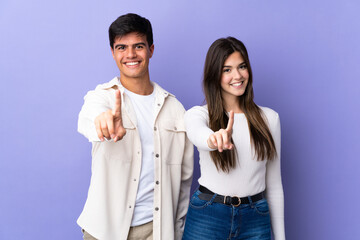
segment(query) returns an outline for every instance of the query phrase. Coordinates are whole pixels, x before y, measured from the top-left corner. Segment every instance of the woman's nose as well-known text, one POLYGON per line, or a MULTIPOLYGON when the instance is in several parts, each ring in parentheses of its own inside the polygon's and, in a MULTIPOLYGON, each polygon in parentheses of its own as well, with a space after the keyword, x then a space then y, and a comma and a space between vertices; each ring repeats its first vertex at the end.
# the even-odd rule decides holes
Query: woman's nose
POLYGON ((233 74, 233 78, 237 79, 241 79, 242 75, 240 70, 239 69, 235 69, 237 70, 233 71, 234 75, 233 74))

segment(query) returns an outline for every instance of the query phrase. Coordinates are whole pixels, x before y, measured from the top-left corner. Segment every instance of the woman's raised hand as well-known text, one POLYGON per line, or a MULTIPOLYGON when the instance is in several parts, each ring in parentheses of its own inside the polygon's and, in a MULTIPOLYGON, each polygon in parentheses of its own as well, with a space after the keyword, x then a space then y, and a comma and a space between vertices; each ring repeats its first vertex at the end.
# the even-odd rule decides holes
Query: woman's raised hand
POLYGON ((229 150, 233 149, 233 145, 231 142, 233 123, 234 125, 234 112, 230 110, 228 124, 226 129, 221 129, 218 131, 210 135, 207 141, 208 146, 213 149, 218 149, 219 152, 222 152, 224 150, 229 150))

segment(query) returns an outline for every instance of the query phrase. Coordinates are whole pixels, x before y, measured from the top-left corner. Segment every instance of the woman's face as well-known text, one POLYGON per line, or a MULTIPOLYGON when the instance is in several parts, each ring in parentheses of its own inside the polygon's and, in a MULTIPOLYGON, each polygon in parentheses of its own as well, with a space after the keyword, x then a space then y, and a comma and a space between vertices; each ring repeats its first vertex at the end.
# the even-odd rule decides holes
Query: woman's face
POLYGON ((230 101, 244 94, 249 78, 249 73, 245 62, 240 52, 236 51, 229 56, 226 60, 223 67, 222 72, 221 80, 222 96, 225 101, 230 100, 230 101))

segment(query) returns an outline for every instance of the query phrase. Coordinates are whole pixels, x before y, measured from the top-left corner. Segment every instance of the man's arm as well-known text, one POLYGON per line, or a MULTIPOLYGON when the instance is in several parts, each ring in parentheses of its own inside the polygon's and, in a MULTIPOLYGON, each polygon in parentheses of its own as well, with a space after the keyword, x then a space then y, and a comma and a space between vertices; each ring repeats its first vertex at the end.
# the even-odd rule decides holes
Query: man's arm
POLYGON ((190 194, 190 190, 192 182, 193 170, 193 157, 194 149, 193 145, 187 137, 186 138, 185 149, 182 164, 182 179, 178 204, 176 219, 175 228, 175 240, 181 240, 183 234, 186 214, 188 209, 190 194))

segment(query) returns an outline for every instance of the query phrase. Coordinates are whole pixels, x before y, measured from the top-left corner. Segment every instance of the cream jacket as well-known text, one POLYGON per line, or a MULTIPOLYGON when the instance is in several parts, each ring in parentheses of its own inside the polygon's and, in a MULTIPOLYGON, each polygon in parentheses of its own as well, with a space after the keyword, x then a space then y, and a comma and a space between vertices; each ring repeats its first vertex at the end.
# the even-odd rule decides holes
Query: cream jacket
MULTIPOLYGON (((114 78, 110 82, 97 86, 95 90, 87 93, 84 104, 79 115, 78 126, 78 131, 92 142, 92 176, 87 199, 83 210, 77 222, 79 226, 96 238, 102 240, 126 240, 128 234, 133 214, 141 166, 141 144, 136 121, 136 116, 128 96, 124 94, 124 90, 118 78, 114 78), (120 89, 122 101, 122 113, 123 125, 127 132, 123 139, 117 142, 109 141, 101 142, 97 136, 93 120, 101 113, 115 106, 115 89, 120 89)), ((184 227, 184 219, 187 211, 193 171, 193 146, 187 138, 184 125, 183 117, 185 110, 179 101, 172 95, 153 82, 155 95, 154 150, 154 163, 155 171, 153 225, 153 235, 155 240, 164 239, 162 240, 181 239, 184 227)))

